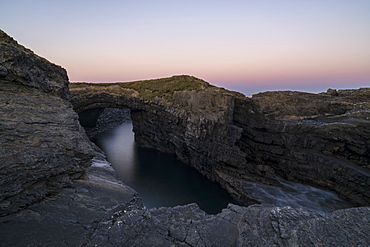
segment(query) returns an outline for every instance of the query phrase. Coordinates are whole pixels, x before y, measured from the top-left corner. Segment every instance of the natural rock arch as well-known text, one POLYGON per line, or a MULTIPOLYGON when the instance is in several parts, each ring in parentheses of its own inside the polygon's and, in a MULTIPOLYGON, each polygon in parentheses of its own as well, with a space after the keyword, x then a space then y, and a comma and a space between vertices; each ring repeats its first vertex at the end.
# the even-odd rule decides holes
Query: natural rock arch
MULTIPOLYGON (((72 103, 78 113, 88 110, 105 107, 126 108, 131 109, 135 139, 140 143, 165 152, 176 154, 179 159, 192 165, 209 178, 217 181, 241 202, 252 199, 243 187, 243 181, 249 181, 276 184, 275 175, 281 176, 290 180, 327 188, 336 191, 340 194, 362 205, 370 205, 369 141, 370 137, 366 129, 369 129, 369 101, 370 89, 339 91, 334 97, 332 93, 324 94, 314 94, 294 92, 269 92, 249 98, 237 93, 209 86, 201 90, 194 90, 166 91, 165 96, 143 97, 143 94, 132 88, 125 88, 125 84, 71 84, 72 103), (351 141, 347 138, 350 134, 357 140, 351 141)), ((180 77, 165 78, 165 82, 159 80, 158 83, 171 83, 179 79, 193 81, 194 77, 182 76, 180 77)), ((148 91, 152 82, 148 81, 148 91)))
MULTIPOLYGON (((194 204, 172 208, 146 209, 134 190, 122 184, 115 176, 108 164, 95 159, 98 154, 93 149, 78 121, 78 116, 69 102, 68 78, 65 70, 50 63, 19 44, 0 30, 0 137, 0 165, 1 169, 0 204, 0 228, 2 244, 8 246, 60 245, 77 246, 170 246, 174 245, 211 246, 233 246, 237 245, 266 246, 278 245, 282 246, 311 245, 350 245, 367 246, 370 242, 369 235, 370 207, 342 209, 329 214, 318 214, 311 211, 288 207, 260 206, 242 207, 231 205, 216 216, 207 215, 194 204)), ((226 115, 215 103, 206 108, 206 101, 216 103, 219 92, 179 92, 177 100, 179 107, 154 98, 140 97, 139 101, 147 103, 150 111, 132 107, 153 123, 148 123, 148 127, 163 124, 164 130, 143 129, 140 138, 160 147, 169 145, 159 137, 167 137, 175 133, 186 133, 177 137, 173 136, 166 140, 177 148, 182 144, 190 150, 195 149, 214 133, 215 143, 206 147, 214 147, 214 152, 232 138, 233 131, 242 130, 241 136, 235 144, 248 158, 247 162, 252 166, 251 160, 258 160, 262 164, 270 164, 271 160, 287 160, 290 156, 284 157, 269 147, 273 145, 286 149, 300 140, 305 140, 305 149, 313 146, 312 141, 318 141, 318 148, 328 158, 343 155, 338 168, 344 168, 351 163, 366 169, 365 162, 369 160, 368 113, 369 94, 367 89, 335 92, 336 99, 328 95, 314 96, 310 94, 280 93, 263 94, 253 99, 238 98, 227 92, 225 97, 226 115), (283 117, 289 116, 287 109, 295 105, 304 118, 310 110, 310 101, 304 106, 281 99, 288 96, 294 99, 302 97, 317 103, 321 110, 319 97, 328 98, 336 103, 335 108, 347 109, 338 119, 337 130, 333 124, 328 130, 318 119, 297 121, 297 125, 308 125, 309 134, 304 133, 295 140, 288 133, 298 133, 304 129, 292 132, 293 121, 280 123, 273 114, 283 117), (319 146, 336 137, 335 146, 319 146), (283 137, 281 143, 270 143, 278 136, 283 137), (345 155, 348 149, 353 150, 351 158, 345 155), (356 134, 348 140, 343 134, 356 134), (320 138, 312 138, 312 133, 320 134, 320 138), (274 105, 268 102, 275 98, 274 105), (319 124, 316 130, 313 124, 319 124), (269 126, 267 119, 272 119, 269 126), (357 136, 361 132, 362 139, 357 136)), ((348 186, 352 189, 355 182, 368 189, 368 183, 358 180, 355 173, 348 173, 348 186)), ((94 101, 81 106, 81 110, 99 107, 94 101)), ((299 168, 301 163, 308 160, 300 153, 301 157, 292 163, 299 168)), ((233 170, 226 161, 223 171, 233 176, 233 170)), ((257 167, 262 172, 272 165, 257 167)), ((331 169, 321 162, 321 166, 327 170, 331 169)), ((363 198, 369 197, 358 189, 363 198)), ((305 178, 293 173, 292 177, 305 178)), ((186 157, 197 154, 191 151, 186 157)), ((101 94, 97 88, 90 89, 101 94)), ((176 149, 181 158, 181 149, 176 149)), ((331 110, 323 110, 322 114, 331 110)))

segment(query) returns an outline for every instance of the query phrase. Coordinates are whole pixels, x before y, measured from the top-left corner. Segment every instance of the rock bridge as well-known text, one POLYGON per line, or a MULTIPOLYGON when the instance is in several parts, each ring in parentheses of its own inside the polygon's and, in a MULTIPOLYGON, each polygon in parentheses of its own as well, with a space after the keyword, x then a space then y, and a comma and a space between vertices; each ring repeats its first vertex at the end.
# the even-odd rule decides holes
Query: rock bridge
POLYGON ((249 181, 275 185, 279 184, 276 180, 277 176, 293 181, 326 188, 335 191, 361 205, 370 205, 370 132, 370 96, 370 89, 330 91, 326 93, 314 94, 295 92, 267 92, 248 98, 241 94, 212 86, 205 82, 190 76, 176 76, 157 80, 139 82, 140 86, 148 88, 143 91, 140 87, 131 83, 129 87, 124 83, 98 84, 79 83, 70 85, 74 109, 79 113, 81 122, 86 126, 93 125, 103 108, 130 108, 136 141, 142 145, 149 146, 164 152, 176 154, 179 159, 193 166, 209 178, 218 182, 239 202, 254 200, 244 182, 249 181), (178 90, 168 90, 167 84, 175 84, 179 80, 193 86, 178 90), (162 87, 166 88, 163 93, 162 87))
MULTIPOLYGON (((172 208, 147 209, 134 190, 120 182, 106 161, 93 159, 99 156, 86 137, 70 101, 68 76, 64 69, 33 53, 0 30, 0 228, 2 244, 8 246, 64 245, 73 246, 230 246, 240 245, 269 246, 323 245, 327 244, 368 246, 370 207, 344 209, 328 214, 319 214, 308 210, 265 205, 245 207, 230 205, 217 215, 207 215, 194 204, 172 208)), ((292 92, 270 92, 247 98, 239 94, 216 88, 198 79, 186 76, 158 80, 134 83, 104 85, 70 84, 75 109, 88 124, 95 119, 89 115, 98 115, 101 107, 122 107, 132 109, 136 138, 140 142, 177 155, 181 159, 196 167, 205 174, 219 182, 241 201, 249 196, 244 187, 246 181, 276 183, 273 175, 279 175, 289 179, 333 189, 362 205, 369 205, 369 89, 334 91, 317 95, 292 92)))

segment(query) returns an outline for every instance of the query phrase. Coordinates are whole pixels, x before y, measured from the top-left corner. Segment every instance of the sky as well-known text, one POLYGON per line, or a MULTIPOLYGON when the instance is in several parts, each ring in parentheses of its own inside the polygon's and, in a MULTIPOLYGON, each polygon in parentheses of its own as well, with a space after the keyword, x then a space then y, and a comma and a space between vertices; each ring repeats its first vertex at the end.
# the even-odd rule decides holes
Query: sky
POLYGON ((121 82, 166 77, 174 75, 192 75, 205 80, 212 84, 244 93, 248 95, 262 91, 275 90, 292 90, 314 92, 325 91, 329 88, 349 88, 370 87, 370 0, 211 0, 137 0, 133 1, 125 0, 86 1, 80 0, 0 0, 0 28, 22 44, 52 62, 62 66, 67 70, 70 81, 99 82, 121 82))

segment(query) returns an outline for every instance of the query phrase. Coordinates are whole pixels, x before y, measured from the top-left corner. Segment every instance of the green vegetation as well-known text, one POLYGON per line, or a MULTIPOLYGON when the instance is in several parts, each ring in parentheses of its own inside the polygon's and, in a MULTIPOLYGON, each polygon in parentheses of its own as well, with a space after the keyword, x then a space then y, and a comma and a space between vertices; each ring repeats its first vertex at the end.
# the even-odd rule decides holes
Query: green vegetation
POLYGON ((194 90, 196 91, 205 90, 209 88, 214 87, 208 83, 200 79, 190 76, 174 76, 169 78, 165 78, 143 81, 130 82, 121 84, 122 87, 134 89, 139 92, 140 96, 144 98, 151 99, 155 97, 161 97, 166 99, 172 101, 173 92, 177 91, 194 90))
MULTIPOLYGON (((181 75, 179 76, 173 76, 168 78, 164 78, 148 80, 130 82, 120 83, 94 83, 93 86, 101 86, 118 85, 124 88, 128 88, 133 89, 139 92, 140 97, 152 100, 156 97, 163 98, 171 102, 173 101, 173 93, 176 91, 203 91, 211 88, 216 89, 218 88, 214 86, 205 81, 195 77, 186 75, 181 75)), ((85 83, 71 83, 69 87, 77 87, 85 83)))

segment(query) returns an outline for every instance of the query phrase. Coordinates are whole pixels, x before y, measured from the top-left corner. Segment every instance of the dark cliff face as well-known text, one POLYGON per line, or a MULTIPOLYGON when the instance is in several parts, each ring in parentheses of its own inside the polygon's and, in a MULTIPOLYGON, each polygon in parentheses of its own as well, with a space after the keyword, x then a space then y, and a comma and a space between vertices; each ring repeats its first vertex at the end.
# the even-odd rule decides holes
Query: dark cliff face
POLYGON ((0 30, 0 148, 0 215, 16 211, 25 206, 44 197, 52 189, 60 186, 64 186, 72 179, 79 176, 92 157, 93 151, 78 121, 78 116, 73 110, 71 104, 66 100, 70 98, 68 87, 68 78, 65 70, 36 55, 19 44, 0 30))
POLYGON ((132 88, 128 89, 122 84, 94 85, 85 84, 73 85, 72 90, 73 97, 72 102, 77 111, 100 107, 126 107, 132 109, 132 116, 136 141, 162 151, 176 154, 181 160, 192 165, 208 177, 221 183, 239 201, 253 200, 243 185, 244 181, 250 181, 278 185, 275 176, 280 176, 290 180, 330 189, 362 205, 370 205, 369 165, 370 161, 369 131, 370 127, 370 89, 330 91, 330 93, 314 94, 295 92, 269 92, 256 95, 251 98, 219 88, 209 88, 205 90, 189 90, 175 91, 171 96, 171 101, 158 97, 149 101, 132 88))
POLYGON ((233 96, 224 92, 230 100, 213 103, 211 99, 205 109, 214 109, 220 105, 227 106, 228 110, 217 109, 219 118, 214 118, 212 114, 191 114, 185 119, 166 112, 140 112, 140 117, 133 116, 133 120, 137 122, 135 129, 136 140, 161 150, 174 153, 182 160, 191 164, 210 178, 218 181, 240 200, 250 199, 243 186, 243 181, 252 181, 274 184, 276 175, 295 181, 331 189, 361 205, 370 205, 370 172, 369 168, 370 160, 369 130, 370 126, 370 89, 339 91, 339 96, 307 94, 288 92, 281 98, 281 92, 262 94, 251 99, 233 96))
MULTIPOLYGON (((319 214, 308 210, 260 205, 245 207, 230 205, 218 215, 207 215, 194 204, 172 208, 146 209, 135 191, 118 180, 113 170, 100 154, 95 154, 78 121, 78 116, 68 101, 67 77, 64 70, 37 56, 0 31, 0 226, 0 239, 3 246, 220 246, 365 246, 369 245, 370 212, 368 207, 339 210, 329 214, 319 214), (94 154, 92 165, 86 168, 94 154)), ((284 150, 290 148, 288 143, 299 145, 302 134, 294 139, 289 139, 301 130, 282 125, 279 119, 265 112, 264 106, 273 104, 243 97, 239 94, 215 88, 193 77, 174 78, 183 82, 182 89, 173 84, 161 91, 153 94, 141 86, 141 91, 113 84, 106 86, 81 85, 73 88, 73 105, 78 112, 101 107, 131 108, 138 142, 169 152, 176 153, 178 157, 190 163, 211 178, 217 180, 242 200, 249 195, 243 194, 243 182, 247 179, 274 184, 273 175, 285 173, 272 165, 269 159, 284 160, 284 150), (284 137, 276 146, 267 133, 274 133, 284 137), (198 83, 196 92, 189 89, 193 82, 198 83), (175 88, 176 93, 169 94, 168 88, 175 88)), ((330 153, 325 149, 323 155, 330 157, 341 155, 343 162, 351 161, 364 168, 368 153, 356 145, 357 137, 330 153), (355 154, 347 155, 348 146, 355 154), (366 158, 359 159, 357 153, 366 158)), ((365 111, 345 111, 357 121, 367 126, 368 116, 365 104, 365 111)), ((342 129, 338 128, 332 134, 332 138, 341 137, 342 129)), ((356 173, 349 173, 346 179, 352 181, 356 173)), ((362 98, 366 100, 368 96, 366 90, 362 98)), ((367 136, 362 144, 369 144, 367 136)), ((342 167, 351 167, 346 162, 342 167)), ((300 159, 308 161, 308 157, 300 159)))
POLYGON ((295 92, 271 92, 263 93, 253 96, 253 100, 266 119, 263 131, 257 130, 254 138, 247 137, 250 133, 245 132, 245 141, 254 151, 254 159, 265 165, 264 169, 271 171, 290 180, 316 185, 332 189, 362 205, 370 205, 370 142, 370 89, 363 88, 358 90, 350 90, 328 91, 328 93, 314 94, 295 92))
POLYGON ((0 78, 2 79, 2 83, 17 83, 39 89, 47 93, 61 97, 65 99, 69 99, 68 80, 66 71, 59 66, 51 63, 44 58, 38 56, 28 49, 20 45, 13 39, 0 29, 0 47, 1 51, 0 56, 1 65, 0 66, 0 78))

